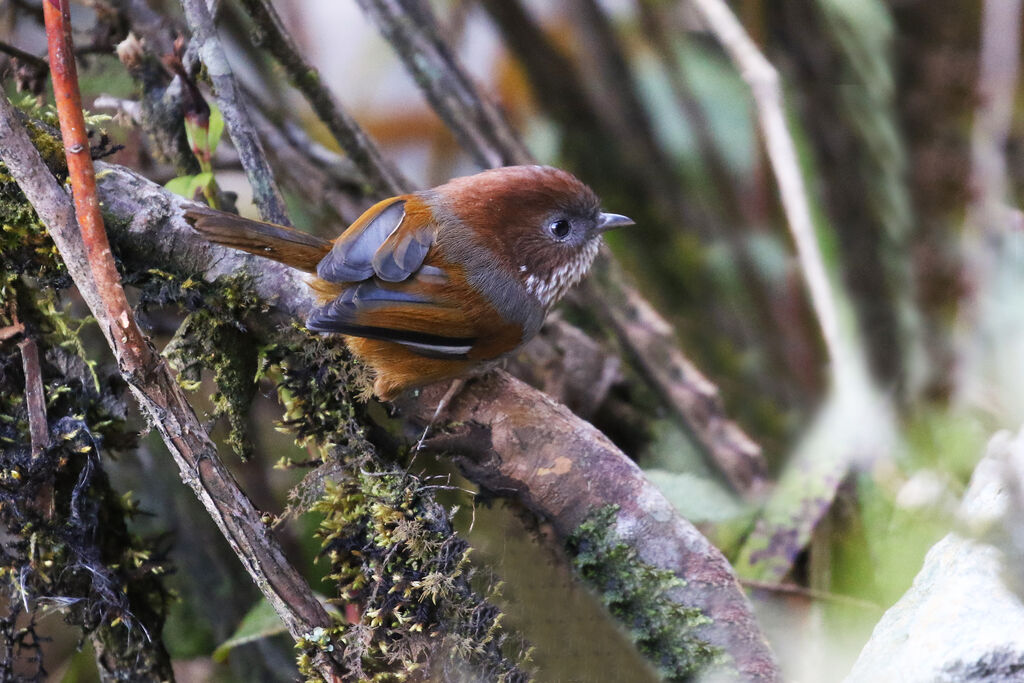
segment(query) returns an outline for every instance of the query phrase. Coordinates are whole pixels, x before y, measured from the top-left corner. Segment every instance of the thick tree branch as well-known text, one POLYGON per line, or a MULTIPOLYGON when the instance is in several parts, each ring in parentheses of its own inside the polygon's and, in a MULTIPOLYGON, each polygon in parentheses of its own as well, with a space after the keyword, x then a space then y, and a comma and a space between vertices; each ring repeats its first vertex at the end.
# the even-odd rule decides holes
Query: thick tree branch
MULTIPOLYGON (((486 490, 515 499, 550 523, 563 543, 595 510, 609 504, 616 506, 613 533, 637 554, 638 561, 671 571, 686 582, 668 599, 698 610, 711 621, 696 629, 696 638, 729 654, 743 680, 772 680, 777 674, 771 653, 762 639, 755 618, 728 562, 690 523, 683 519, 636 465, 595 428, 572 414, 569 410, 504 372, 493 372, 467 385, 448 409, 454 425, 428 442, 428 448, 449 453, 467 476, 486 490)), ((435 386, 427 391, 417 418, 422 424, 431 418, 429 409, 445 389, 435 386)))

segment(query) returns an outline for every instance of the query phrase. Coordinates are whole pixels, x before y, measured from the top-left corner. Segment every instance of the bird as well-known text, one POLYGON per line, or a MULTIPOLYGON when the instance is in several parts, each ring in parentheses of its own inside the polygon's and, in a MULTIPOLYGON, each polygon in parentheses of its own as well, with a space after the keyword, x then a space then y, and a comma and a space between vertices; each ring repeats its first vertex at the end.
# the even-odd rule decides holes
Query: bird
POLYGON ((597 256, 604 232, 634 223, 626 216, 602 211, 596 193, 570 173, 551 166, 525 165, 496 168, 454 179, 431 189, 391 197, 374 204, 333 241, 288 227, 252 220, 198 205, 184 211, 189 224, 208 241, 275 260, 312 275, 309 283, 318 300, 304 324, 316 334, 342 335, 351 352, 375 371, 373 393, 383 401, 391 401, 407 391, 445 380, 463 379, 486 371, 537 334, 548 312, 587 272, 597 256))

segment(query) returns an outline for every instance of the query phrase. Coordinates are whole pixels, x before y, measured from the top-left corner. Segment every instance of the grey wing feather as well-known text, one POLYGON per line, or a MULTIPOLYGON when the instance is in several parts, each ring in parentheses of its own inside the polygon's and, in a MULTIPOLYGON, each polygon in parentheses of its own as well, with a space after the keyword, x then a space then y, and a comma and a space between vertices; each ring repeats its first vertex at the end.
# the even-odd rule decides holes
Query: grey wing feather
POLYGON ((377 252, 373 261, 373 268, 379 278, 389 282, 397 282, 404 281, 421 267, 428 252, 434 242, 436 233, 429 225, 416 229, 409 229, 400 234, 394 232, 377 252))
POLYGON ((381 246, 399 227, 404 217, 404 201, 396 201, 383 209, 360 230, 350 235, 344 235, 335 242, 329 254, 321 260, 317 268, 317 276, 330 282, 359 282, 374 275, 374 259, 381 246))

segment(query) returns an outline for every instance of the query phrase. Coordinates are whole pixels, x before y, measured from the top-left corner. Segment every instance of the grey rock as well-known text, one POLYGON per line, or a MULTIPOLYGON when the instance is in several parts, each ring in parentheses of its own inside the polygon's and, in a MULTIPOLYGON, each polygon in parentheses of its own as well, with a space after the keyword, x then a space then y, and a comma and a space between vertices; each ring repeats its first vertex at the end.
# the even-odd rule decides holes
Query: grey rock
POLYGON ((1015 436, 1003 431, 991 439, 985 457, 979 462, 959 510, 959 529, 932 546, 910 590, 882 617, 846 680, 850 683, 897 681, 901 683, 978 681, 995 682, 1024 681, 1024 603, 1015 588, 1021 586, 1021 529, 1024 524, 1021 492, 1024 488, 1024 431, 1015 436))

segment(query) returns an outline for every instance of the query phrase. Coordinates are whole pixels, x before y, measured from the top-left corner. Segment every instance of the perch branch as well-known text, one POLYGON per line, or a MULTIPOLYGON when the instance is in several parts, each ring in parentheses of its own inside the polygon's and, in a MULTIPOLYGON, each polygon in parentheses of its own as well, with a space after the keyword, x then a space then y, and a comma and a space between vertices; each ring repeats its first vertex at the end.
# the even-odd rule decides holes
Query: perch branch
MULTIPOLYGON (((97 248, 96 241, 106 241, 102 219, 91 227, 103 233, 102 237, 92 234, 93 246, 86 245, 85 230, 79 232, 72 203, 47 169, 7 99, 0 96, 0 158, 45 223, 73 279, 107 339, 123 375, 146 416, 159 431, 188 484, 206 508, 246 568, 296 639, 320 626, 329 627, 332 620, 287 559, 252 504, 220 462, 213 445, 169 369, 138 329, 129 308, 121 308, 124 296, 109 248, 97 248), (92 272, 94 257, 99 272, 92 272)), ((49 36, 55 43, 51 63, 59 102, 63 98, 67 109, 77 98, 65 88, 77 87, 69 41, 67 1, 60 10, 44 2, 49 36), (69 81, 58 86, 60 78, 69 81)), ((87 197, 78 175, 71 175, 75 199, 88 211, 99 208, 97 196, 87 197)), ((91 166, 87 142, 84 154, 67 149, 69 167, 91 166)), ((316 663, 326 679, 340 674, 341 666, 323 656, 316 663)), ((63 133, 74 140, 74 126, 62 120, 63 133)))
POLYGON ((254 200, 262 219, 282 225, 290 225, 284 202, 276 183, 259 138, 253 126, 222 45, 217 35, 215 24, 205 0, 182 0, 182 6, 200 58, 205 66, 227 129, 253 191, 254 200))
MULTIPOLYGON (((682 353, 668 323, 625 280, 608 251, 603 250, 597 266, 605 274, 587 286, 592 292, 589 300, 602 303, 596 309, 608 308, 606 320, 633 358, 644 359, 650 355, 663 359, 662 363, 645 363, 642 368, 654 388, 680 421, 698 437, 698 442, 741 493, 749 497, 760 486, 765 468, 761 450, 735 423, 727 418, 716 387, 706 378, 690 381, 699 376, 694 366, 682 353), (682 367, 695 372, 681 372, 682 367)), ((438 109, 454 132, 466 131, 463 143, 478 159, 505 159, 509 163, 535 163, 507 122, 501 117, 476 117, 473 112, 491 109, 455 58, 432 29, 437 23, 427 7, 417 0, 359 0, 361 6, 374 20, 402 58, 432 104, 448 103, 446 109, 438 109), (402 11, 409 11, 420 19, 415 22, 405 21, 402 11), (405 10, 412 5, 416 11, 405 10)))
MULTIPOLYGON (((745 678, 775 679, 777 672, 746 600, 725 558, 687 522, 681 518, 632 462, 593 427, 536 390, 499 371, 469 386, 453 408, 456 430, 429 447, 457 447, 460 460, 475 480, 493 491, 514 496, 554 525, 563 541, 589 511, 612 503, 619 507, 617 528, 624 541, 646 562, 671 571, 688 583, 670 598, 699 609, 712 620, 697 630, 699 638, 728 652, 745 678)), ((254 275, 254 290, 288 316, 303 317, 314 303, 299 274, 281 265, 204 242, 180 216, 189 201, 170 194, 130 170, 105 165, 99 189, 122 255, 143 264, 203 272, 207 279, 244 270, 254 275)), ((429 417, 437 398, 431 391, 445 391, 443 385, 427 392, 416 404, 414 420, 429 417)))
POLYGON ((369 186, 367 193, 381 198, 401 193, 410 183, 383 157, 358 124, 337 102, 329 90, 322 84, 318 72, 304 59, 273 6, 268 0, 242 0, 243 5, 256 24, 261 35, 260 40, 284 69, 292 83, 304 96, 338 143, 364 176, 369 186))
MULTIPOLYGON (((595 428, 573 415, 569 410, 504 372, 493 372, 467 385, 448 409, 454 423, 447 431, 428 441, 428 448, 456 454, 453 458, 467 476, 485 489, 515 498, 551 524, 562 543, 598 507, 615 504, 614 531, 621 541, 637 552, 637 559, 660 569, 668 569, 684 580, 686 585, 667 598, 699 611, 711 621, 695 629, 696 638, 729 654, 742 680, 774 680, 777 675, 771 653, 762 639, 749 604, 724 556, 689 523, 683 519, 636 465, 595 428)), ((428 388, 417 417, 423 424, 431 418, 429 408, 445 388, 428 388)))
POLYGON ((777 181, 782 203, 814 311, 821 329, 834 378, 845 381, 855 370, 853 351, 841 336, 835 295, 829 281, 813 226, 807 193, 800 168, 795 145, 787 124, 779 76, 775 69, 759 50, 724 0, 691 0, 692 4, 724 48, 750 89, 753 96, 769 159, 777 181))

